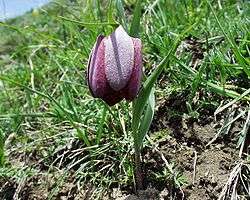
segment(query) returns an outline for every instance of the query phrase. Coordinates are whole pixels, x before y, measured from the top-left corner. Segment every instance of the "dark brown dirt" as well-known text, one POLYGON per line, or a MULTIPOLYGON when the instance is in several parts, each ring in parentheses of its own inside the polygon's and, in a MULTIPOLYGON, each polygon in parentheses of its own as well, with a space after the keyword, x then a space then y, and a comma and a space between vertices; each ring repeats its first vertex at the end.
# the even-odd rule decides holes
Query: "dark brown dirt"
MULTIPOLYGON (((194 123, 193 129, 183 132, 181 142, 177 141, 176 138, 169 137, 169 141, 161 141, 159 144, 159 148, 170 163, 175 163, 177 171, 181 171, 187 182, 182 187, 184 194, 184 199, 191 200, 198 199, 206 200, 217 199, 228 178, 233 166, 237 160, 238 153, 234 145, 230 146, 222 144, 215 144, 207 148, 205 146, 210 140, 216 132, 212 124, 210 124, 203 126, 199 126, 198 124, 194 123)), ((178 189, 170 193, 178 193, 178 189)), ((170 199, 170 196, 169 196, 163 199, 170 199)), ((171 134, 172 136, 174 130, 173 129, 171 134)), ((181 198, 180 194, 178 198, 181 198)))
MULTIPOLYGON (((163 199, 170 199, 173 194, 177 195, 177 199, 181 199, 192 200, 197 199, 206 200, 217 199, 229 177, 231 170, 239 159, 236 144, 229 140, 218 140, 210 146, 206 146, 218 131, 218 123, 214 121, 212 114, 214 110, 208 110, 198 118, 205 120, 188 119, 178 114, 187 112, 183 101, 185 101, 185 95, 183 96, 178 96, 173 99, 169 99, 163 102, 159 107, 152 127, 155 132, 151 134, 151 138, 156 138, 155 142, 160 150, 168 160, 171 163, 175 164, 175 169, 181 172, 186 181, 181 188, 185 196, 180 195, 180 191, 176 188, 172 191, 169 191, 169 195, 163 199), (157 135, 164 135, 163 131, 169 137, 163 136, 164 139, 159 139, 157 135), (173 115, 173 110, 175 111, 173 115)), ((165 182, 166 186, 165 188, 169 188, 169 183, 165 182)), ((148 155, 153 155, 149 151, 148 155)), ((158 163, 157 159, 153 158, 158 163)))

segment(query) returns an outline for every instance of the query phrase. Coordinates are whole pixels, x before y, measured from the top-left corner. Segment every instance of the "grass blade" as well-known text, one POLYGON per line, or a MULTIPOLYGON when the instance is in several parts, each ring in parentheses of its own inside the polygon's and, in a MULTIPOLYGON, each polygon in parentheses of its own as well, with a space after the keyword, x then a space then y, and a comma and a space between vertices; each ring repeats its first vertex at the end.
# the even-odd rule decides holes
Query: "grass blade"
POLYGON ((231 106, 244 97, 250 93, 250 88, 247 90, 242 94, 236 98, 232 101, 231 101, 225 105, 217 109, 214 114, 217 115, 218 114, 227 108, 231 106))
POLYGON ((4 164, 5 159, 4 154, 4 147, 5 149, 4 145, 5 141, 4 140, 4 134, 2 130, 0 128, 0 166, 3 166, 4 164))
POLYGON ((98 26, 105 26, 109 25, 113 26, 117 26, 117 24, 112 22, 82 22, 72 19, 67 18, 63 16, 59 16, 56 18, 63 20, 71 22, 80 26, 86 27, 95 26, 93 27, 98 26))
POLYGON ((235 56, 239 63, 243 66, 243 70, 244 70, 248 77, 250 77, 250 70, 249 66, 250 64, 242 55, 236 45, 234 41, 231 39, 230 38, 222 26, 209 0, 207 0, 207 2, 213 14, 218 25, 223 33, 223 34, 227 40, 231 47, 233 51, 235 56))
POLYGON ((143 111, 148 99, 152 88, 157 80, 157 79, 163 70, 166 65, 169 61, 171 56, 172 56, 173 52, 175 52, 178 46, 179 42, 186 33, 193 29, 197 22, 195 22, 185 30, 184 29, 183 33, 178 36, 175 41, 171 48, 163 59, 152 73, 146 80, 143 85, 142 89, 139 94, 139 95, 135 101, 133 103, 133 110, 132 129, 134 133, 136 133, 138 129, 140 121, 143 111))
POLYGON ((124 5, 122 0, 116 0, 116 7, 118 16, 120 23, 127 32, 128 32, 128 30, 127 21, 125 16, 124 5))
POLYGON ((96 144, 99 144, 100 141, 102 136, 103 130, 103 129, 105 122, 108 108, 107 110, 107 106, 104 106, 103 108, 101 122, 99 124, 98 129, 96 135, 96 144))
POLYGON ((137 0, 135 8, 133 14, 133 16, 130 29, 130 36, 134 37, 138 37, 140 32, 140 27, 141 11, 141 7, 142 3, 141 5, 142 1, 141 0, 137 0))
POLYGON ((153 120, 155 104, 155 95, 154 93, 155 91, 153 87, 150 93, 150 96, 149 96, 145 112, 140 124, 139 130, 136 138, 135 139, 135 146, 140 149, 142 145, 143 140, 149 129, 152 121, 153 120))
POLYGON ((239 157, 242 157, 243 150, 245 146, 245 143, 247 135, 250 132, 248 132, 250 125, 250 110, 248 110, 248 113, 247 118, 245 122, 244 126, 241 132, 239 140, 240 149, 239 153, 239 157))

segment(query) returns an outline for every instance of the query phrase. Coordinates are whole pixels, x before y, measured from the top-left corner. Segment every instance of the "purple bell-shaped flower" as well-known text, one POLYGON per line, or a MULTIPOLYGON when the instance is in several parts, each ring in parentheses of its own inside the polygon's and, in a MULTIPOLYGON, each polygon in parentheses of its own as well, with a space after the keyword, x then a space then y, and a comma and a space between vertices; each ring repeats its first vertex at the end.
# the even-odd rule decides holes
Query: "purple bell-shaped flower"
POLYGON ((141 40, 137 38, 130 37, 123 28, 124 27, 120 26, 109 36, 105 37, 101 35, 99 35, 90 55, 88 65, 88 84, 91 92, 94 97, 103 99, 107 104, 111 106, 119 102, 124 98, 129 101, 132 101, 136 96, 139 90, 140 86, 142 71, 142 49, 141 40))

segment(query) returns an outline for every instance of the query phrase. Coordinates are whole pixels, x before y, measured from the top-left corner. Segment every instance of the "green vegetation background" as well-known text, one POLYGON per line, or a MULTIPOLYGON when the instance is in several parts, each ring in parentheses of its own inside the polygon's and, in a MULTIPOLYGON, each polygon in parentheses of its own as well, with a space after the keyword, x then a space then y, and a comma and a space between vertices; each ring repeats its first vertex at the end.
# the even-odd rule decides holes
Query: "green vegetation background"
MULTIPOLYGON (((86 71, 88 56, 97 36, 101 33, 107 35, 111 33, 119 22, 118 14, 114 1, 79 1, 55 1, 44 7, 17 18, 0 23, 0 123, 1 143, 1 163, 0 176, 19 180, 45 173, 60 174, 50 194, 51 198, 57 193, 64 180, 73 173, 76 182, 81 185, 88 183, 97 186, 97 191, 104 190, 113 185, 133 185, 133 167, 131 159, 132 140, 130 136, 130 125, 131 113, 127 111, 131 105, 124 102, 106 111, 105 106, 100 100, 91 97, 86 82, 86 71)), ((147 76, 164 57, 179 35, 184 34, 177 50, 171 57, 156 87, 157 102, 167 98, 172 95, 185 94, 186 111, 182 114, 172 110, 173 115, 186 115, 191 118, 199 119, 200 114, 206 110, 215 110, 221 103, 225 104, 235 99, 246 114, 249 110, 249 103, 250 49, 249 2, 232 0, 226 1, 210 1, 211 8, 207 1, 176 0, 165 0, 153 1, 143 1, 143 15, 141 21, 141 37, 143 42, 144 68, 147 76), (188 46, 188 42, 195 42, 195 45, 188 46)), ((130 20, 134 5, 134 0, 126 0, 126 16, 130 20)), ((239 138, 239 146, 244 143, 244 134, 239 138)), ((150 145, 146 140, 145 145, 150 145)))

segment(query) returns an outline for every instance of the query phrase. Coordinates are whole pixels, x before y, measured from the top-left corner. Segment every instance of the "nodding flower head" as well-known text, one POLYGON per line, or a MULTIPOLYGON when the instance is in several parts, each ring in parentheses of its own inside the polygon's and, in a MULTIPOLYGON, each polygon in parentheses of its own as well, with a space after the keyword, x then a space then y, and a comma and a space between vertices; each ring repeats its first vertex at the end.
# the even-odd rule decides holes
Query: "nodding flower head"
POLYGON ((136 97, 139 90, 140 86, 142 71, 142 55, 141 48, 142 50, 141 40, 137 38, 130 37, 123 28, 124 27, 120 26, 109 36, 105 37, 101 35, 97 37, 96 43, 95 44, 90 55, 88 65, 88 84, 93 97, 100 98, 106 102, 107 104, 111 106, 119 102, 124 98, 129 101, 131 101, 136 97))

